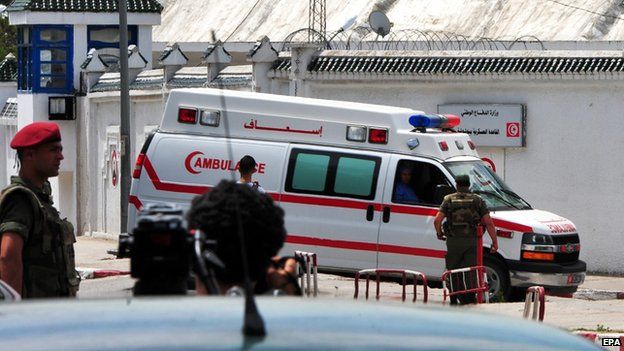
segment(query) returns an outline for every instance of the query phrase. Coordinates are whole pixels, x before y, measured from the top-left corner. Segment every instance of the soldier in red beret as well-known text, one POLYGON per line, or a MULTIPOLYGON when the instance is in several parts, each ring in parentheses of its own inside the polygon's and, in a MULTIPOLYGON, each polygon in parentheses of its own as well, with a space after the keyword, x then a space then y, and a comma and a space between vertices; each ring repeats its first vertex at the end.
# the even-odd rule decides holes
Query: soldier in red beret
POLYGON ((48 178, 58 176, 60 164, 63 159, 61 137, 58 125, 51 122, 35 122, 18 131, 9 145, 16 151, 20 164, 19 176, 11 177, 11 184, 0 193, 0 279, 6 282, 25 298, 75 296, 79 285, 80 280, 75 269, 73 245, 75 241, 73 226, 69 221, 60 218, 60 214, 53 205, 48 178))

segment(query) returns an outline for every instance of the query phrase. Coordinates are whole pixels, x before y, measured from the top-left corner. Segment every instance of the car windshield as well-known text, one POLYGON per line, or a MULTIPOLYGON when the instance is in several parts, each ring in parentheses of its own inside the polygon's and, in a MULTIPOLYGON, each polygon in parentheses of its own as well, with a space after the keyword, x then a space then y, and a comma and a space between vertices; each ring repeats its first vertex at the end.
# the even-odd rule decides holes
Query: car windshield
POLYGON ((489 210, 518 210, 531 209, 531 206, 523 199, 509 188, 500 177, 499 177, 488 167, 480 161, 448 162, 446 166, 454 177, 461 175, 469 175, 471 185, 470 190, 482 196, 489 210))

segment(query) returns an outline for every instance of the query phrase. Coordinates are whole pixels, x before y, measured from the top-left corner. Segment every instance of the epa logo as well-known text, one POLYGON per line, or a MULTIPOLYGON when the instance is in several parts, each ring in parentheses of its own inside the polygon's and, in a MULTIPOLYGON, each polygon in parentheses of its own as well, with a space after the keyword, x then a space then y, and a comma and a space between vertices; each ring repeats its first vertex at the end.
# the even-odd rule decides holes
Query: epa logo
POLYGON ((518 122, 510 122, 506 124, 506 136, 509 137, 513 138, 520 137, 520 123, 518 122))
POLYGON ((622 346, 622 341, 620 338, 616 337, 603 337, 602 336, 601 341, 602 346, 622 346))

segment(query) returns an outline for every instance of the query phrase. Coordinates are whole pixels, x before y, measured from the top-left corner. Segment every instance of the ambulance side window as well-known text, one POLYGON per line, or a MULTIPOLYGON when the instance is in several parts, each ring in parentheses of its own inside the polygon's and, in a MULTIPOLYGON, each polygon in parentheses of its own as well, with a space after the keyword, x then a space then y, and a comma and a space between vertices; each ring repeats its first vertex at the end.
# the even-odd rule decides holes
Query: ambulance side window
POLYGON ((433 164, 409 160, 400 160, 397 165, 393 190, 392 202, 404 204, 433 205, 437 206, 441 204, 435 201, 435 190, 437 185, 451 185, 446 178, 442 171, 433 164))
POLYGON ((293 191, 301 191, 320 192, 325 190, 326 184, 326 180, 329 166, 330 156, 326 155, 303 153, 298 153, 295 160, 295 165, 291 184, 293 191))
POLYGON ((374 199, 378 178, 379 169, 381 164, 381 158, 372 156, 313 150, 293 149, 289 163, 285 189, 289 192, 364 199, 374 199))

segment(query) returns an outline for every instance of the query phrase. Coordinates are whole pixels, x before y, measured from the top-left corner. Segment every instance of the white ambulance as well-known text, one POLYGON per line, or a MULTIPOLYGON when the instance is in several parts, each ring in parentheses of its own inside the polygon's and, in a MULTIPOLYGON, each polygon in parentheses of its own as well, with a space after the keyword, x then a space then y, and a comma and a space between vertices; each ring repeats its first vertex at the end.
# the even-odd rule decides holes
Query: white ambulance
MULTIPOLYGON (((171 91, 160 128, 148 137, 137 160, 131 185, 128 231, 134 228, 138 209, 148 203, 169 202, 188 208, 192 198, 209 190, 224 178, 230 179, 237 168, 237 161, 244 155, 252 155, 259 164, 254 176, 266 191, 286 211, 287 243, 282 251, 287 255, 298 249, 317 253, 320 267, 327 271, 349 272, 367 268, 395 268, 422 271, 431 280, 439 280, 444 270, 445 243, 436 239, 433 220, 444 195, 454 192, 454 176, 467 173, 471 178, 472 190, 480 194, 486 202, 497 229, 499 252, 493 255, 484 249, 491 294, 509 297, 513 287, 521 288, 541 284, 556 293, 572 293, 585 279, 586 264, 579 260, 580 243, 576 228, 570 221, 552 213, 535 209, 509 188, 479 157, 469 135, 452 131, 459 121, 459 117, 432 115, 405 108, 213 89, 181 89, 171 91)), ((483 247, 490 247, 490 238, 486 234, 483 247)))

